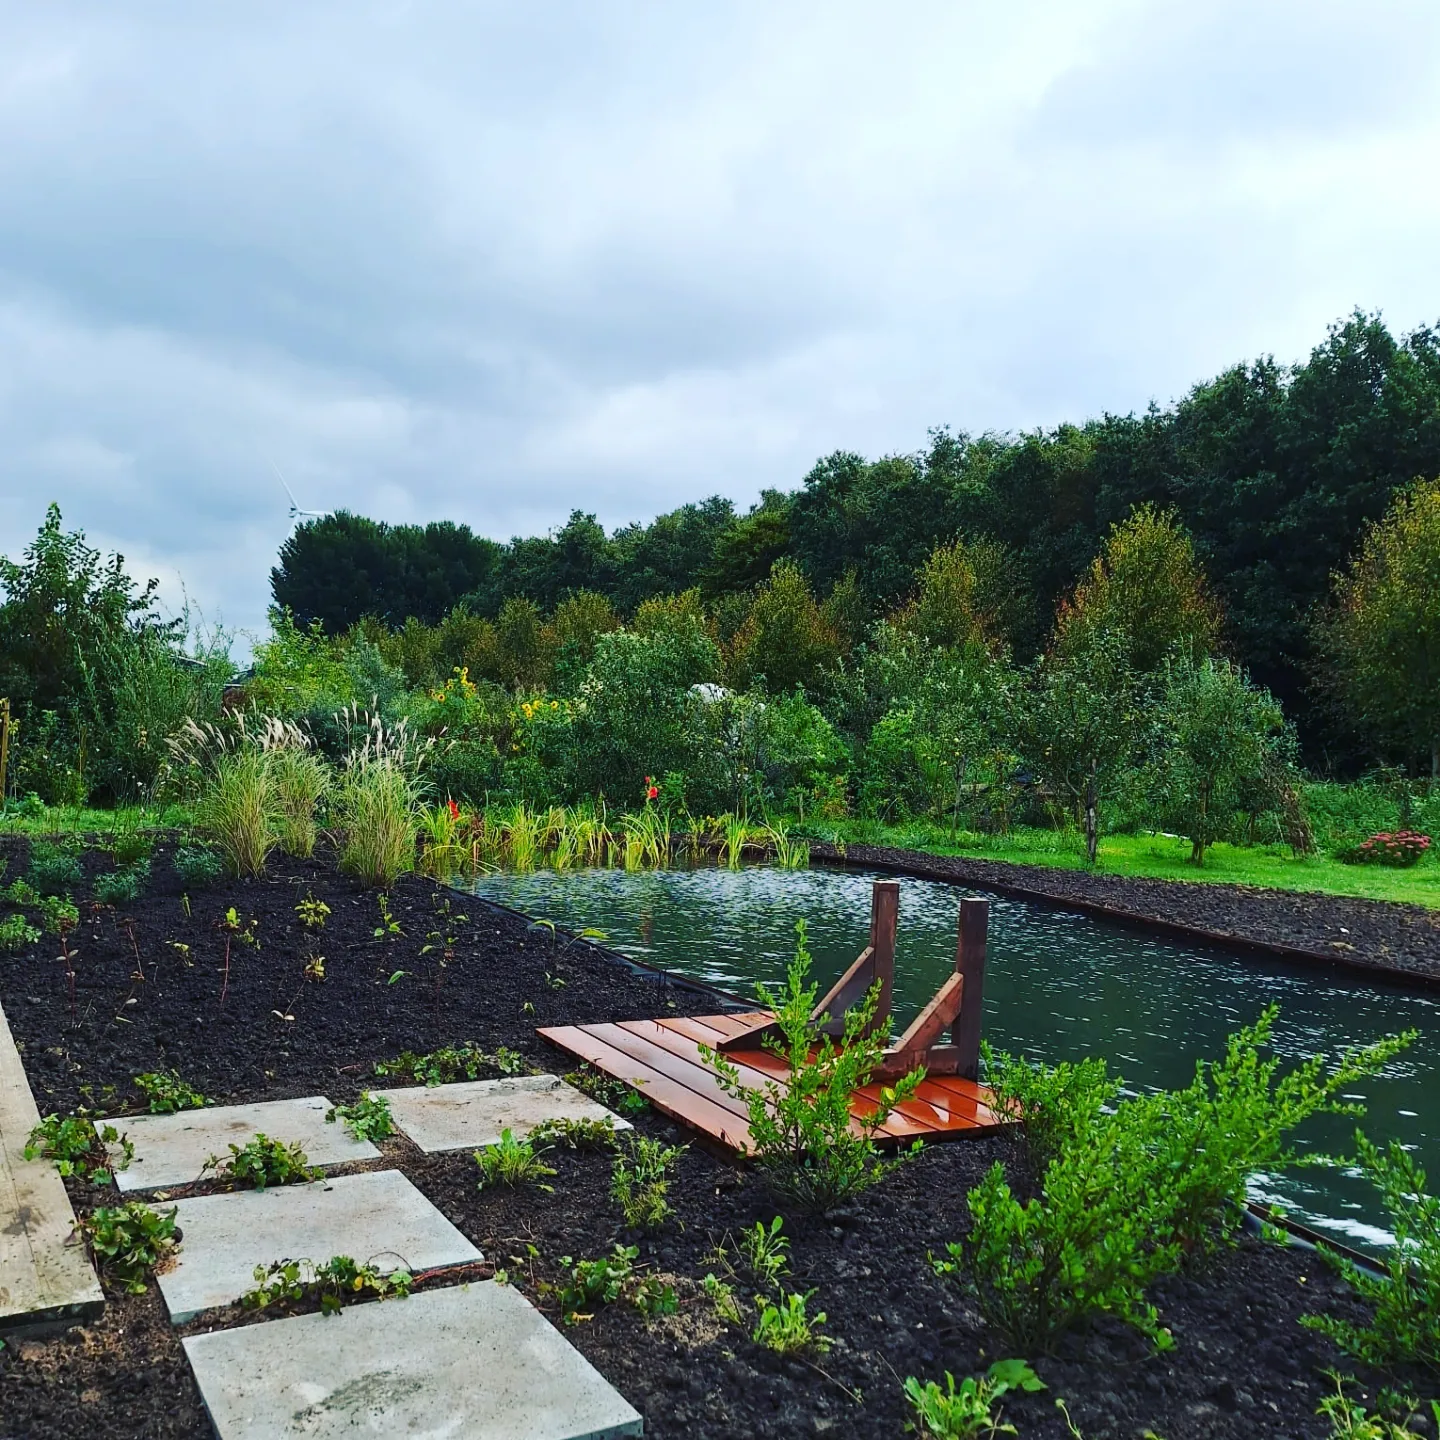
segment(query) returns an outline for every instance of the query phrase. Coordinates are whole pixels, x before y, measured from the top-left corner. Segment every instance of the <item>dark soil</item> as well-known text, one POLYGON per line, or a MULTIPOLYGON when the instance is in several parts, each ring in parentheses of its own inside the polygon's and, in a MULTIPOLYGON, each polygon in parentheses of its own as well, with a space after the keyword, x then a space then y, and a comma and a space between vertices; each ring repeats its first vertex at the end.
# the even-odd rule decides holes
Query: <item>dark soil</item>
MULTIPOLYGON (((153 889, 124 916, 82 905, 74 1022, 53 938, 0 959, 0 994, 43 1111, 89 1103, 110 1112, 138 1106, 133 1075, 170 1066, 217 1102, 318 1093, 346 1101, 368 1085, 374 1061, 462 1040, 517 1049, 537 1066, 568 1071, 572 1062, 534 1035, 536 1025, 714 1010, 714 999, 641 976, 606 954, 414 877, 400 881, 389 900, 403 934, 377 940, 378 900, 319 862, 277 861, 268 878, 195 894, 188 917, 166 858, 157 855, 153 889), (227 1000, 219 1006, 224 935, 214 925, 229 906, 257 922, 259 948, 234 951, 227 1000), (469 920, 443 973, 422 949, 444 899, 469 920), (326 928, 312 944, 293 908, 308 893, 332 907, 326 928), (312 952, 326 956, 324 982, 306 982, 302 967, 312 952)), ((792 1238, 790 1288, 811 1291, 834 1347, 810 1361, 775 1357, 740 1328, 721 1325, 697 1288, 726 1235, 778 1211, 757 1175, 656 1114, 636 1123, 669 1143, 688 1145, 671 1191, 676 1216, 653 1236, 628 1235, 608 1192, 610 1161, 603 1153, 552 1153, 554 1190, 479 1188, 469 1153, 425 1157, 400 1136, 382 1143, 385 1164, 397 1166, 534 1301, 560 1322, 551 1287, 563 1279, 562 1256, 598 1258, 619 1241, 640 1246, 640 1264, 674 1281, 681 1309, 648 1325, 628 1304, 610 1305, 565 1333, 645 1416, 647 1436, 707 1440, 824 1435, 895 1440, 904 1432, 903 1378, 974 1374, 1004 1353, 955 1281, 937 1278, 926 1258, 966 1231, 965 1194, 997 1160, 1024 1186, 1023 1159, 1006 1135, 931 1147, 845 1211, 820 1222, 786 1214, 785 1230, 792 1238)), ((1009 1398, 1004 1410, 1025 1437, 1070 1435, 1054 1400, 1061 1396, 1086 1440, 1154 1434, 1176 1440, 1327 1435, 1315 1412, 1330 1364, 1354 1370, 1297 1319, 1311 1309, 1354 1310, 1341 1286, 1312 1255, 1245 1240, 1201 1272, 1165 1283, 1155 1297, 1178 1345, 1162 1356, 1117 1326, 1079 1337, 1060 1356, 1030 1357, 1050 1387, 1043 1395, 1009 1398)), ((0 1352, 0 1440, 209 1436, 209 1425, 158 1293, 129 1297, 111 1289, 104 1319, 55 1339, 13 1342, 0 1352)), ((72 1182, 77 1211, 113 1197, 113 1192, 72 1182)), ((223 1312, 201 1318, 198 1327, 247 1322, 252 1317, 223 1312)), ((10 874, 24 868, 12 841, 10 874)))
POLYGON ((827 844, 814 844, 812 858, 963 884, 1023 896, 1214 941, 1220 941, 1333 966, 1392 972, 1412 983, 1440 984, 1440 911, 1412 904, 1226 884, 1174 881, 1096 874, 1078 870, 936 855, 886 846, 850 845, 842 853, 827 844))

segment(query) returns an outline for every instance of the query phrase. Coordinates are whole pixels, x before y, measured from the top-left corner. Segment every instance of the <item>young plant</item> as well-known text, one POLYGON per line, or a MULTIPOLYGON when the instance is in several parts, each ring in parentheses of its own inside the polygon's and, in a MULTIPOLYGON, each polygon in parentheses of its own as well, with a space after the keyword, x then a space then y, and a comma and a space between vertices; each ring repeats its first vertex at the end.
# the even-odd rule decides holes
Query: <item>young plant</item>
POLYGON ((1034 1175, 1042 1178, 1051 1159, 1076 1138, 1078 1130, 1112 1107, 1120 1094, 1122 1082, 1108 1076, 1105 1059, 1097 1057, 1076 1063, 1066 1062, 1049 1066, 993 1049, 983 1040, 981 1047, 987 1085, 994 1096, 996 1109, 1019 1124, 1034 1175))
POLYGON ((427 943, 421 947, 420 955, 435 954, 435 1000, 437 1019, 439 1010, 441 981, 445 970, 453 959, 458 941, 458 926, 467 923, 467 916, 453 912, 450 900, 434 895, 431 900, 436 913, 437 928, 427 933, 427 943))
POLYGON ((354 1103, 334 1106, 327 1111, 325 1118, 328 1123, 342 1122, 357 1141, 372 1141, 386 1138, 394 1133, 395 1127, 388 1100, 382 1096, 375 1096, 363 1091, 354 1103))
POLYGON ((303 969, 304 978, 309 982, 318 983, 323 982, 325 978, 325 957, 317 954, 311 954, 307 959, 303 969))
POLYGON ((534 1144, 528 1140, 517 1140, 510 1129, 505 1128, 499 1141, 474 1152, 473 1157, 481 1171, 480 1189, 493 1184, 512 1186, 523 1183, 535 1183, 542 1191, 553 1192, 553 1187, 543 1183, 544 1178, 554 1176, 557 1172, 543 1162, 534 1144))
POLYGON ((359 1264, 352 1257, 340 1255, 318 1264, 308 1259, 275 1261, 268 1265, 257 1265, 252 1273, 257 1285, 241 1295, 241 1304, 247 1308, 262 1309, 278 1302, 299 1301, 308 1294, 319 1297, 322 1315, 335 1315, 351 1297, 369 1292, 378 1299, 408 1298, 413 1284, 413 1276, 403 1268, 384 1274, 369 1263, 359 1264))
POLYGON ((788 1238, 781 1234, 783 1218, 776 1215, 768 1228, 760 1221, 740 1234, 739 1248, 756 1283, 764 1289, 778 1289, 780 1278, 788 1272, 788 1238))
POLYGON ((380 915, 380 924, 372 931, 374 938, 388 940, 398 937, 403 933, 398 921, 394 917, 390 910, 388 893, 382 891, 377 898, 380 915))
POLYGON ((108 1122, 97 1128, 87 1112, 80 1110, 69 1116, 47 1115, 29 1134, 23 1152, 25 1160, 44 1158, 52 1160, 61 1177, 74 1176, 93 1184, 107 1184, 111 1180, 111 1168, 127 1169, 134 1152, 133 1143, 108 1122), (118 1165, 112 1161, 106 1149, 107 1145, 118 1145, 121 1153, 118 1165))
POLYGON ((623 1117, 632 1117, 649 1111, 649 1101, 635 1089, 588 1066, 584 1066, 561 1077, 565 1082, 623 1117))
POLYGON ((377 1077, 401 1077, 432 1087, 464 1079, 471 1080, 477 1079, 481 1071, 494 1063, 484 1050, 471 1041, 459 1046, 443 1047, 420 1056, 408 1050, 392 1060, 375 1063, 374 1072, 377 1077))
MULTIPOLYGON (((1392 1392, 1381 1392, 1381 1410, 1389 1409, 1399 1414, 1399 1420, 1383 1413, 1372 1413, 1345 1392, 1346 1379, 1332 1370, 1327 1374, 1335 1386, 1335 1394, 1324 1397, 1316 1412, 1330 1422, 1332 1440, 1413 1440, 1417 1432, 1411 1424, 1419 1408, 1417 1403, 1407 1397, 1394 1396, 1392 1392)), ((1440 1432, 1440 1400, 1430 1400, 1432 1422, 1440 1432)))
POLYGON ((568 1280, 560 1287, 541 1287, 557 1294, 564 1324, 569 1325, 591 1318, 596 1307, 623 1299, 633 1305, 648 1319, 658 1315, 675 1313, 678 1303, 672 1286, 656 1277, 645 1277, 636 1272, 635 1262, 639 1255, 638 1247, 617 1243, 608 1257, 576 1262, 569 1256, 561 1257, 560 1264, 569 1268, 568 1280))
POLYGON ((209 1103, 206 1097, 184 1081, 175 1070, 167 1072, 153 1072, 136 1075, 133 1082, 147 1097, 149 1114, 169 1114, 188 1109, 201 1108, 209 1103))
POLYGON ((72 1023, 76 1018, 76 978, 75 961, 79 952, 71 947, 69 938, 79 923, 79 912, 74 903, 67 897, 46 896, 42 901, 42 916, 46 931, 53 934, 59 939, 61 950, 60 959, 65 969, 69 1007, 72 1023))
POLYGON ((226 1180, 239 1187, 263 1190, 269 1187, 313 1181, 322 1177, 322 1170, 309 1166, 307 1157, 299 1141, 289 1144, 257 1132, 255 1137, 244 1145, 229 1144, 229 1157, 210 1155, 202 1169, 202 1176, 213 1171, 219 1179, 226 1180))
POLYGON ((777 1303, 767 1299, 761 1302, 758 1319, 751 1339, 780 1354, 787 1355, 810 1351, 823 1354, 831 1344, 829 1338, 816 1333, 827 1317, 823 1311, 811 1316, 807 1311, 808 1301, 815 1291, 786 1293, 781 1291, 777 1303))
POLYGON ((149 860, 142 860, 121 869, 97 876, 93 888, 94 899, 101 904, 115 906, 132 904, 138 899, 150 877, 149 860))
POLYGON ((657 1140, 630 1132, 627 1145, 622 1146, 613 1163, 610 1194, 621 1208, 627 1226, 633 1229, 651 1229, 662 1225, 671 1213, 668 1197, 670 1181, 666 1173, 688 1147, 667 1147, 657 1140))
POLYGON ((234 943, 258 949, 255 918, 244 920, 232 905, 215 925, 224 935, 223 976, 220 1003, 223 1007, 228 990, 232 949, 234 943))
POLYGON ((1017 1435, 1015 1427, 1002 1421, 994 1406, 1005 1394, 1017 1389, 1032 1393, 1047 1388, 1026 1362, 1012 1359, 994 1362, 984 1377, 965 1377, 958 1388, 951 1372, 945 1372, 946 1387, 943 1391, 934 1380, 923 1383, 911 1376, 904 1382, 904 1392, 915 1418, 905 1424, 907 1430, 935 1440, 981 1440, 1003 1434, 1017 1435))
POLYGON ((0 921, 0 952, 16 953, 41 938, 41 930, 27 923, 24 914, 15 913, 0 921))
POLYGON ((309 894, 294 907, 300 924, 307 931, 315 933, 324 929, 327 920, 331 913, 331 908, 324 902, 315 898, 313 894, 309 894))
POLYGON ((78 857, 66 843, 37 841, 31 844, 28 877, 30 885, 43 896, 57 896, 79 885, 83 878, 83 869, 78 857))
POLYGON ((0 900, 19 907, 37 907, 41 902, 41 894, 23 878, 17 878, 0 892, 0 900))
POLYGON ((710 1272, 701 1281, 701 1290, 710 1301, 719 1319, 732 1324, 742 1324, 743 1314, 733 1286, 710 1272))
POLYGON ((217 882, 225 871, 225 862, 219 853, 212 848, 199 846, 185 846, 177 849, 173 857, 174 868, 188 890, 204 888, 217 882))
POLYGON ((821 1215, 872 1185, 901 1162, 881 1160, 873 1138, 897 1105, 914 1095, 924 1071, 914 1071, 892 1086, 881 1086, 879 1104, 857 1125, 850 1112, 851 1093, 867 1084, 879 1064, 886 1042, 883 1032, 872 1029, 879 998, 878 984, 861 1002, 846 1012, 842 1037, 838 1048, 812 1016, 819 987, 805 983, 812 960, 807 948, 805 921, 797 923, 797 952, 788 970, 786 991, 778 996, 759 986, 760 1003, 774 1012, 781 1039, 763 1041, 765 1050, 787 1063, 785 1078, 754 1086, 727 1057, 702 1044, 700 1051, 724 1091, 746 1104, 752 1151, 776 1192, 821 1215))
POLYGON ((1356 1142, 1359 1167, 1381 1194, 1395 1239, 1389 1250, 1384 1273, 1378 1275, 1322 1245, 1319 1252, 1371 1309, 1370 1319, 1360 1325, 1333 1316, 1302 1316, 1302 1323, 1329 1336, 1339 1348, 1365 1364, 1388 1370, 1401 1366, 1417 1366, 1440 1378, 1440 1197, 1427 1193, 1427 1174, 1397 1140, 1383 1151, 1357 1130, 1356 1142))
POLYGON ((137 1199, 114 1207, 98 1207, 80 1222, 97 1265, 116 1279, 130 1294, 143 1294, 146 1289, 146 1277, 168 1258, 180 1243, 176 1233, 176 1206, 164 1212, 157 1211, 137 1199))
POLYGON ((579 1151, 612 1149, 617 1143, 617 1131, 609 1119, 596 1120, 573 1118, 558 1118, 543 1121, 532 1130, 530 1140, 538 1147, 562 1148, 579 1151))

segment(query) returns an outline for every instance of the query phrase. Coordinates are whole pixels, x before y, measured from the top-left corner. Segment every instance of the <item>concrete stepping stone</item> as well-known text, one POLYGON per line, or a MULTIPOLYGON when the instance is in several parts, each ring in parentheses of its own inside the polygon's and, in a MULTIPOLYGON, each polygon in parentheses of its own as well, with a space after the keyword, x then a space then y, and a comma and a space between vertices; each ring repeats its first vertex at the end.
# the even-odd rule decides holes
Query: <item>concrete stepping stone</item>
POLYGON ((75 1216, 62 1181, 50 1159, 25 1160, 24 1147, 40 1117, 4 1012, 0 1008, 0 1330, 36 1330, 96 1319, 104 1309, 104 1296, 84 1245, 75 1233, 75 1216))
POLYGON ((359 1435, 464 1437, 468 1440, 610 1440, 643 1434, 643 1419, 515 1289, 485 1280, 472 1285, 424 1291, 407 1299, 363 1304, 329 1317, 313 1314, 193 1336, 182 1341, 220 1440, 267 1440, 299 1436, 312 1440, 350 1440, 359 1435))
POLYGON ((204 1309, 233 1303, 254 1286, 254 1267, 280 1260, 306 1258, 320 1263, 340 1254, 375 1266, 384 1273, 403 1267, 411 1271, 478 1262, 482 1255, 400 1171, 386 1170, 293 1185, 178 1200, 176 1220, 183 1238, 175 1266, 156 1277, 174 1324, 180 1324, 204 1309))
POLYGON ((386 1098, 397 1126, 425 1153, 480 1147, 500 1142, 503 1131, 509 1128, 518 1140, 549 1119, 607 1120, 617 1129, 631 1128, 628 1122, 552 1074, 446 1084, 433 1087, 416 1086, 373 1092, 386 1098))
MULTIPOLYGON (((142 1115, 111 1121, 133 1144, 136 1150, 128 1168, 115 1170, 118 1187, 124 1192, 190 1183, 199 1178, 209 1156, 229 1157, 229 1144, 243 1145, 260 1133, 287 1143, 300 1142, 311 1165, 327 1166, 378 1158, 380 1152, 372 1143, 356 1140, 341 1120, 325 1121, 332 1102, 323 1096, 184 1111, 168 1115, 142 1115)), ((111 1152, 118 1164, 120 1147, 111 1145, 111 1152)))

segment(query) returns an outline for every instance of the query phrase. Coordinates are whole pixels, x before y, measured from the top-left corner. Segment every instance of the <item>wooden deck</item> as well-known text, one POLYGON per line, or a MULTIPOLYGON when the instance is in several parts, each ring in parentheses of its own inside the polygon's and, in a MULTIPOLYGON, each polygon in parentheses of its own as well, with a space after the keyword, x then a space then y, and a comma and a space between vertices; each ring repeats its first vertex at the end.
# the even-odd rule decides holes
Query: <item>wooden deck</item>
MULTIPOLYGON (((713 1046, 771 1018, 768 1011, 542 1028, 537 1033, 601 1071, 636 1088, 659 1110, 696 1128, 739 1153, 750 1147, 745 1103, 723 1092, 698 1052, 701 1043, 713 1046)), ((896 1143, 917 1139, 936 1141, 978 1136, 1000 1128, 1002 1121, 988 1108, 988 1090, 974 1081, 953 1076, 926 1077, 914 1097, 900 1106, 881 1126, 876 1141, 896 1143)), ((743 1076, 754 1075, 757 1086, 787 1073, 786 1063, 763 1049, 745 1049, 726 1054, 743 1076)), ((876 1111, 880 1085, 865 1086, 852 1094, 851 1113, 859 1120, 876 1111)))

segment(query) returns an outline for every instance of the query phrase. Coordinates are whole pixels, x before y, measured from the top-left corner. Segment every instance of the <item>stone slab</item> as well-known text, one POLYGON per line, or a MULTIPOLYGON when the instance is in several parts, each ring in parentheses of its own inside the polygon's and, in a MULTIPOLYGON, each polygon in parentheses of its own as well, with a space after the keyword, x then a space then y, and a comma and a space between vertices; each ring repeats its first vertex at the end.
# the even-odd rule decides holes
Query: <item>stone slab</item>
POLYGON ((40 1116, 4 1013, 0 1008, 0 1330, 37 1329, 95 1319, 104 1309, 104 1297, 85 1247, 76 1232, 76 1220, 63 1183, 51 1160, 25 1160, 24 1147, 40 1116))
POLYGON ((313 1314, 193 1336, 182 1341, 220 1440, 267 1440, 304 1436, 308 1440, 352 1440, 358 1436, 464 1437, 468 1440, 611 1440, 643 1434, 643 1419, 515 1289, 485 1280, 469 1286, 422 1291, 407 1299, 352 1306, 334 1317, 313 1314))
POLYGON ((418 1086, 371 1092, 386 1097, 396 1124, 424 1153, 481 1147, 497 1143, 507 1128, 519 1140, 547 1119, 608 1120, 616 1129, 631 1129, 629 1123, 554 1075, 537 1075, 458 1083, 430 1087, 418 1086))
POLYGON ((341 1120, 326 1123, 325 1116, 332 1102, 323 1096, 192 1110, 166 1115, 140 1115, 112 1121, 136 1147, 129 1167, 116 1171, 117 1185, 124 1192, 185 1184, 199 1179, 206 1161, 212 1155, 229 1156, 229 1144, 243 1145, 260 1133, 287 1143, 300 1142, 311 1165, 326 1166, 378 1158, 380 1152, 370 1143, 355 1140, 341 1120))
POLYGON ((341 1254, 388 1272, 402 1267, 412 1271, 477 1262, 484 1257, 402 1173, 389 1169, 258 1191, 238 1191, 177 1201, 177 1219, 183 1242, 174 1266, 157 1277, 173 1323, 180 1324, 204 1309, 233 1303, 254 1286, 254 1267, 280 1260, 306 1258, 320 1263, 341 1254))

